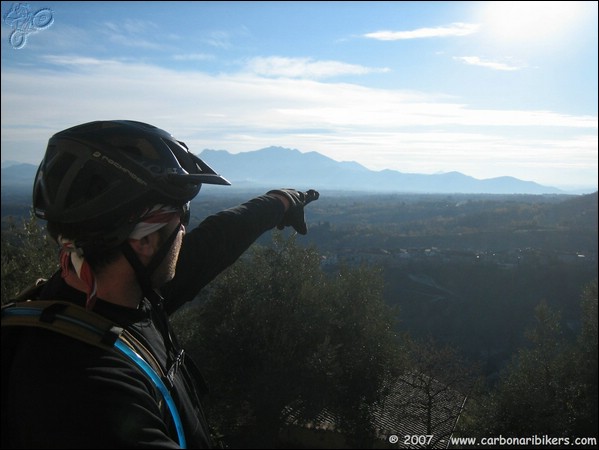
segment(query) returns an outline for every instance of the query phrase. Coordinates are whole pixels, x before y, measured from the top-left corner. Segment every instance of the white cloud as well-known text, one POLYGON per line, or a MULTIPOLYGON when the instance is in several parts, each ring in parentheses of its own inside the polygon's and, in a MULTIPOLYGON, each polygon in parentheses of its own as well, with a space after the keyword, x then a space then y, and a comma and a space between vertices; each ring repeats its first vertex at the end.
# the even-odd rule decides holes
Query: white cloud
POLYGON ((511 65, 503 62, 484 60, 479 57, 475 56, 462 56, 460 57, 454 57, 455 60, 461 61, 465 63, 470 65, 474 65, 489 68, 494 70, 509 71, 513 71, 520 70, 524 67, 521 66, 511 65))
POLYGON ((475 33, 479 30, 480 25, 476 24, 460 23, 454 23, 446 26, 436 27, 428 27, 407 31, 389 31, 387 30, 374 32, 365 34, 364 37, 379 40, 389 41, 413 39, 440 37, 466 36, 475 33))
POLYGON ((131 35, 136 35, 149 33, 154 32, 159 29, 159 26, 155 23, 151 21, 136 19, 126 19, 120 22, 104 22, 104 27, 108 28, 111 33, 121 33, 131 35))
POLYGON ((39 163, 50 134, 73 125, 98 119, 134 119, 160 126, 185 142, 197 153, 206 148, 225 149, 234 152, 247 151, 277 145, 319 152, 337 160, 355 160, 372 169, 389 168, 406 172, 430 173, 455 170, 480 178, 509 175, 544 183, 597 184, 597 117, 541 111, 474 109, 450 99, 424 93, 387 89, 375 89, 348 83, 326 83, 307 79, 269 78, 246 73, 214 76, 198 71, 178 72, 150 65, 82 57, 47 56, 43 62, 55 64, 57 69, 3 68, 1 102, 2 159, 39 163), (558 137, 552 140, 547 137, 548 131, 560 130, 558 137))
POLYGON ((189 54, 177 54, 173 56, 173 59, 177 61, 203 61, 210 60, 214 59, 214 55, 202 53, 193 53, 189 54))
POLYGON ((100 29, 106 40, 117 45, 148 50, 166 50, 168 47, 161 43, 157 42, 154 37, 161 28, 153 22, 149 21, 133 19, 127 19, 120 22, 104 22, 100 29))
POLYGON ((215 31, 208 33, 208 35, 201 39, 202 42, 210 46, 221 49, 228 49, 232 47, 231 40, 231 36, 229 32, 223 31, 215 31))
POLYGON ((296 58, 278 57, 274 56, 272 57, 258 57, 250 59, 245 65, 245 69, 251 73, 258 75, 280 77, 318 79, 347 75, 364 75, 376 72, 387 72, 391 69, 385 68, 371 68, 359 65, 349 64, 337 61, 315 61, 309 58, 296 58))
POLYGON ((84 67, 88 69, 92 66, 105 66, 119 63, 115 60, 109 60, 84 56, 51 55, 47 55, 43 59, 47 62, 58 67, 59 66, 69 67, 79 69, 84 67))

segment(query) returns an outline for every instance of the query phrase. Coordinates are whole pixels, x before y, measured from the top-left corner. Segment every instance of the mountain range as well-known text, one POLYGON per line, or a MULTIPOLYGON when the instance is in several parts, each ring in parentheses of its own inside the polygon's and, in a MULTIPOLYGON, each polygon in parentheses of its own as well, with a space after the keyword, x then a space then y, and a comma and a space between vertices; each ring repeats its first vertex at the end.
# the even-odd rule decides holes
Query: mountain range
POLYGON ((300 189, 310 189, 369 192, 404 193, 479 193, 502 194, 553 194, 564 193, 558 189, 510 177, 501 177, 481 180, 456 172, 430 175, 407 173, 391 170, 373 171, 355 162, 339 162, 316 152, 303 153, 298 150, 279 147, 270 147, 259 150, 235 154, 222 150, 204 150, 199 156, 215 170, 238 187, 294 187, 300 189))
MULTIPOLYGON (((564 192, 556 188, 507 176, 487 179, 477 179, 458 172, 452 172, 432 175, 408 173, 391 170, 373 171, 355 162, 339 162, 316 152, 300 152, 299 150, 279 147, 269 147, 259 150, 233 154, 225 150, 204 150, 198 155, 217 172, 230 181, 234 189, 268 189, 284 187, 291 187, 304 190, 312 188, 318 190, 393 193, 458 193, 473 194, 477 193, 498 194, 559 194, 564 192)), ((1 187, 10 186, 31 187, 37 169, 36 165, 3 162, 1 172, 1 187)))

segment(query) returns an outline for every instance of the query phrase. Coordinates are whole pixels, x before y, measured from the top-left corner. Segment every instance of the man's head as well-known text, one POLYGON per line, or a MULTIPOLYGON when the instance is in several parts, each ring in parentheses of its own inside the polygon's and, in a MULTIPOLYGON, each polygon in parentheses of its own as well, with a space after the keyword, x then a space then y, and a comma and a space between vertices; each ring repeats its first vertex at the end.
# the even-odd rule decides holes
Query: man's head
MULTIPOLYGON (((61 131, 50 138, 45 155, 38 169, 33 188, 33 204, 36 217, 47 220, 49 233, 63 246, 63 253, 69 253, 72 261, 78 257, 86 259, 94 271, 109 263, 123 251, 140 278, 149 279, 153 273, 146 273, 129 251, 129 241, 144 236, 165 226, 173 218, 167 214, 181 214, 200 190, 202 183, 228 185, 228 181, 217 174, 198 157, 189 152, 187 146, 163 130, 141 122, 117 120, 90 122, 61 131), (161 224, 157 217, 168 218, 161 224)), ((174 231, 171 238, 164 242, 170 246, 177 239, 174 231)), ((153 261, 148 267, 153 271, 161 261, 153 261)), ((155 256, 164 258, 168 249, 155 256)))
POLYGON ((37 172, 33 192, 33 205, 36 216, 53 224, 52 228, 60 228, 76 241, 77 247, 90 252, 113 248, 125 241, 146 209, 156 204, 179 206, 184 205, 197 195, 203 183, 228 185, 228 181, 218 175, 206 164, 190 152, 185 145, 163 130, 147 124, 131 121, 97 121, 76 126, 60 132, 50 138, 46 152, 37 172))

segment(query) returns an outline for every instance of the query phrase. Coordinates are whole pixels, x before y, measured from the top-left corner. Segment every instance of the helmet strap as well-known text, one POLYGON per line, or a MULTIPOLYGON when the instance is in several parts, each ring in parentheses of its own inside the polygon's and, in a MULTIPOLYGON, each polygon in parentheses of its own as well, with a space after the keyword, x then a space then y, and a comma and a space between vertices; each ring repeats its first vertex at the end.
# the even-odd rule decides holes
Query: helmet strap
POLYGON ((121 250, 128 261, 134 270, 138 282, 142 290, 143 295, 156 306, 162 309, 162 298, 152 286, 152 275, 156 269, 162 262, 171 248, 180 230, 180 226, 178 226, 161 246, 148 265, 144 266, 130 244, 126 241, 121 244, 121 250))
POLYGON ((147 266, 144 266, 128 241, 123 242, 120 247, 124 255, 134 270, 138 282, 144 295, 152 305, 159 330, 163 337, 167 351, 167 364, 170 365, 175 362, 179 351, 179 346, 176 341, 176 336, 172 335, 168 323, 167 316, 163 314, 164 310, 162 296, 152 286, 151 278, 153 273, 164 259, 181 229, 181 223, 162 245, 147 266))

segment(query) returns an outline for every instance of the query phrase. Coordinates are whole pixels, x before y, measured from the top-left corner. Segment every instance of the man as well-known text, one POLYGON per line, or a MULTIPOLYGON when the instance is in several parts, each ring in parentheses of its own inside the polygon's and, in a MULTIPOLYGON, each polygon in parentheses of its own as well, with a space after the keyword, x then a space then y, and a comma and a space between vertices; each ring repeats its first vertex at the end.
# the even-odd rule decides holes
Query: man
POLYGON ((202 288, 236 260, 262 234, 271 228, 290 226, 305 235, 304 205, 318 197, 317 191, 275 190, 205 219, 198 227, 186 233, 190 200, 197 195, 202 184, 230 184, 168 133, 150 125, 131 121, 100 121, 80 125, 52 135, 35 179, 33 197, 35 215, 47 221, 48 232, 59 243, 61 269, 35 291, 35 300, 65 300, 107 318, 139 340, 167 376, 168 394, 161 396, 156 384, 127 358, 50 330, 35 328, 21 329, 7 379, 3 375, 2 434, 7 446, 25 448, 181 448, 205 448, 213 445, 199 399, 207 392, 197 369, 174 340, 166 317, 195 297, 202 288), (175 406, 170 410, 165 399, 170 395, 175 406))

